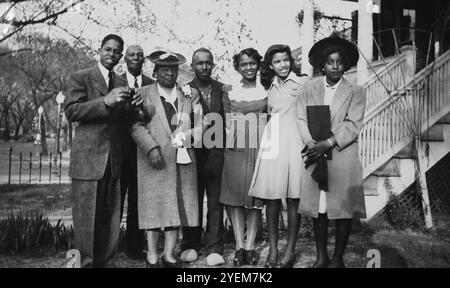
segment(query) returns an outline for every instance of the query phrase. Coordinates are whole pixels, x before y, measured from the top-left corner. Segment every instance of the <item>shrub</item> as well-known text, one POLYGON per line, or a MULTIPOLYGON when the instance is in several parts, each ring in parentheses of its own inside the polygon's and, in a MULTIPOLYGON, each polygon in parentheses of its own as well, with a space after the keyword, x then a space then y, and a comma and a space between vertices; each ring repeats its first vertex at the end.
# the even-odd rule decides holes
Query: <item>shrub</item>
POLYGON ((35 249, 50 248, 54 248, 58 250, 62 249, 67 250, 72 247, 73 231, 73 227, 71 226, 67 227, 60 221, 53 227, 47 218, 44 218, 42 214, 30 214, 28 215, 11 215, 0 221, 0 253, 5 254, 13 254, 23 252, 30 252, 35 249))
POLYGON ((406 191, 400 195, 394 195, 392 185, 389 178, 385 178, 384 183, 388 196, 388 201, 385 209, 387 220, 395 229, 404 230, 408 228, 412 229, 419 230, 423 229, 424 225, 424 221, 421 209, 417 207, 417 203, 414 202, 420 201, 419 196, 415 194, 414 190, 406 191), (413 195, 408 193, 414 193, 413 195))

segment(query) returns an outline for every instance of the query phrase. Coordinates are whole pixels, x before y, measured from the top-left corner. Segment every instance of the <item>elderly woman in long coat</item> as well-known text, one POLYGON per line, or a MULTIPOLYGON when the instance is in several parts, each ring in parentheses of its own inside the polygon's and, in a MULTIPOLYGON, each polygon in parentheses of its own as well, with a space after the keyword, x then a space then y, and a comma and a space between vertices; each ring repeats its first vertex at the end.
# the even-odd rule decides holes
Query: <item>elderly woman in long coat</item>
POLYGON ((158 237, 161 229, 164 229, 165 237, 164 254, 161 258, 164 267, 180 267, 180 263, 174 255, 174 251, 180 226, 198 226, 197 176, 194 151, 191 139, 198 139, 202 132, 202 125, 191 126, 190 113, 201 106, 194 103, 198 100, 190 88, 186 90, 176 84, 178 73, 178 65, 185 62, 185 58, 180 54, 163 51, 157 51, 148 56, 155 66, 154 72, 158 82, 140 89, 143 100, 143 112, 144 116, 134 123, 131 129, 131 134, 138 147, 138 206, 139 228, 147 230, 148 251, 147 256, 147 267, 153 268, 159 266, 157 249, 158 237))
POLYGON ((332 36, 321 40, 312 47, 309 53, 309 59, 312 65, 322 71, 325 76, 305 84, 303 97, 299 97, 297 108, 297 122, 301 137, 306 146, 305 161, 307 168, 302 169, 299 213, 313 217, 313 221, 317 251, 317 260, 312 267, 344 267, 343 256, 351 230, 352 218, 365 218, 365 209, 362 178, 362 168, 359 158, 359 152, 357 140, 363 121, 366 99, 364 89, 347 81, 342 76, 344 72, 357 63, 358 55, 357 49, 352 43, 336 36, 332 36), (310 128, 317 130, 317 121, 308 121, 307 106, 316 106, 318 105, 329 105, 331 125, 330 137, 324 140, 312 138, 310 128), (330 262, 327 253, 327 239, 328 219, 336 219, 336 238, 334 254, 330 262), (320 181, 315 180, 312 175, 322 156, 328 167, 323 169, 328 177, 325 186, 319 186, 320 181), (331 150, 331 158, 327 156, 331 150))

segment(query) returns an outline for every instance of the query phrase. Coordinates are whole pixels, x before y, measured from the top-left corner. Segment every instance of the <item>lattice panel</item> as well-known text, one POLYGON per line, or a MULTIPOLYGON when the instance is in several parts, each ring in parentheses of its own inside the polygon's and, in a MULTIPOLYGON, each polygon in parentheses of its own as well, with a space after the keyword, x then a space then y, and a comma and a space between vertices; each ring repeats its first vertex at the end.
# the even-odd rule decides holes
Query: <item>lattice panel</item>
POLYGON ((428 187, 431 207, 433 213, 437 213, 450 214, 450 153, 449 153, 444 157, 436 164, 426 173, 428 187))

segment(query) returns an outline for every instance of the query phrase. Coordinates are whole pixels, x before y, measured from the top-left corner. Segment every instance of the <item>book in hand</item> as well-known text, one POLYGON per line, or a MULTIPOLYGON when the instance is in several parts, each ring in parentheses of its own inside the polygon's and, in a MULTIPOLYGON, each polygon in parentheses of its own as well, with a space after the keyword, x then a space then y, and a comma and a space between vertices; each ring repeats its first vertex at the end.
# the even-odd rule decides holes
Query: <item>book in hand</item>
MULTIPOLYGON (((319 142, 327 139, 332 136, 331 129, 331 118, 329 105, 316 105, 312 106, 306 106, 307 118, 307 122, 308 128, 313 140, 319 142)), ((317 181, 321 190, 328 191, 328 182, 327 159, 332 159, 331 148, 326 154, 321 156, 316 162, 317 164, 313 171, 311 175, 315 181, 317 181)), ((310 159, 306 159, 304 163, 308 166, 312 164, 310 159)))

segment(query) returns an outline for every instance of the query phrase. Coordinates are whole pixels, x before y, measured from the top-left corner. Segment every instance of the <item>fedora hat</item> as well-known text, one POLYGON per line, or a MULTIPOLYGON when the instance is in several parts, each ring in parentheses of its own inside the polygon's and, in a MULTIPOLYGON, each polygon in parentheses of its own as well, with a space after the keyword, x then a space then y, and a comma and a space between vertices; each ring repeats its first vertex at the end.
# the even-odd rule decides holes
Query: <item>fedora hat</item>
POLYGON ((159 50, 152 53, 147 57, 150 61, 156 65, 178 65, 183 64, 186 62, 186 58, 182 55, 178 53, 171 52, 167 50, 159 50))
POLYGON ((357 48, 354 44, 349 41, 342 38, 336 34, 332 34, 332 35, 317 42, 313 46, 310 50, 308 54, 310 64, 314 67, 320 69, 322 68, 323 63, 327 56, 326 54, 330 49, 335 48, 341 48, 345 56, 348 61, 346 69, 347 70, 356 65, 358 61, 359 57, 359 53, 357 48))

